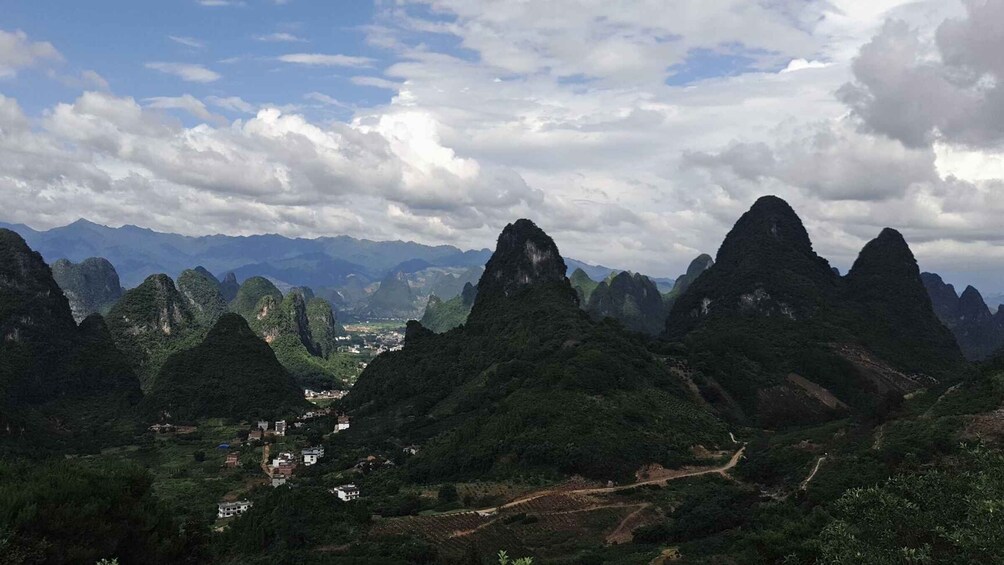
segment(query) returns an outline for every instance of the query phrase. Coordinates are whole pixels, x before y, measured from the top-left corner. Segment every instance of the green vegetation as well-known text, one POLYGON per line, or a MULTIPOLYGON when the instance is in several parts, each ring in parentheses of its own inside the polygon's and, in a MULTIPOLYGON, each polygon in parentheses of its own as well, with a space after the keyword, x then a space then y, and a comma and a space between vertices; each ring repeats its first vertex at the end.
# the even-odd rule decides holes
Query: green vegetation
POLYGON ((203 268, 185 270, 179 276, 177 282, 178 291, 186 300, 197 322, 204 327, 211 327, 227 310, 227 304, 220 290, 220 283, 203 268))
POLYGON ((434 295, 430 297, 421 321, 422 326, 436 333, 443 333, 461 325, 466 321, 474 302, 477 292, 473 285, 467 283, 459 295, 444 302, 434 295))
POLYGON ((129 434, 134 405, 140 394, 137 378, 113 343, 102 318, 98 315, 90 316, 77 327, 68 304, 40 255, 30 250, 20 237, 8 230, 0 230, 0 336, 0 427, 3 431, 0 453, 25 451, 46 452, 68 446, 92 450, 96 443, 129 434))
POLYGON ((620 322, 629 330, 654 335, 660 334, 664 330, 666 314, 663 298, 652 280, 642 275, 625 271, 617 274, 607 281, 600 282, 591 293, 585 309, 594 319, 611 318, 620 322))
POLYGON ((926 382, 953 382, 965 374, 965 363, 950 333, 937 321, 922 283, 916 261, 900 234, 888 229, 865 247, 846 278, 836 275, 825 260, 816 255, 800 220, 786 203, 774 197, 763 197, 737 223, 721 247, 716 264, 702 274, 674 304, 667 323, 667 337, 685 342, 694 366, 700 373, 698 385, 711 392, 719 384, 729 395, 714 395, 717 406, 738 421, 768 427, 813 423, 840 416, 845 412, 820 402, 785 382, 793 372, 824 388, 851 407, 879 418, 904 394, 926 382), (875 375, 876 366, 885 364, 884 375, 875 375), (898 379, 885 377, 900 371, 898 379))
POLYGON ((43 563, 61 564, 94 563, 106 558, 114 558, 126 563, 174 564, 203 562, 203 541, 208 532, 194 522, 182 525, 159 505, 152 491, 150 477, 139 467, 109 464, 95 470, 72 462, 20 463, 0 462, 0 552, 4 563, 12 565, 43 563))
POLYGON ((279 363, 271 349, 252 332, 243 318, 234 314, 227 314, 220 318, 201 344, 188 350, 177 353, 168 359, 144 403, 150 411, 169 414, 175 420, 188 421, 204 417, 224 417, 238 419, 283 416, 305 406, 302 391, 279 363))
POLYGON ((403 273, 391 273, 384 278, 377 289, 369 298, 367 306, 363 315, 378 317, 403 319, 412 316, 415 310, 415 299, 410 287, 403 273))
POLYGON ((258 308, 260 302, 266 297, 272 297, 277 304, 282 301, 282 293, 265 277, 255 276, 247 279, 241 284, 235 298, 229 305, 231 311, 239 314, 249 321, 255 320, 260 312, 258 308))
POLYGON ((552 240, 531 223, 522 221, 506 229, 480 283, 476 302, 465 326, 446 334, 436 335, 417 324, 409 324, 404 350, 379 356, 369 366, 344 402, 358 417, 356 425, 374 438, 392 436, 404 444, 422 444, 422 451, 406 464, 413 480, 424 481, 493 475, 575 473, 602 479, 623 478, 645 463, 658 462, 670 467, 690 460, 687 448, 694 443, 717 444, 724 438, 724 426, 710 413, 692 402, 678 379, 635 338, 625 335, 615 323, 594 323, 577 306, 574 293, 564 276, 565 266, 552 240))
POLYGON ((201 340, 208 328, 200 325, 184 297, 178 292, 173 281, 165 274, 149 276, 141 285, 126 292, 112 308, 108 316, 108 325, 117 345, 125 355, 136 372, 144 391, 150 390, 157 374, 168 357, 174 353, 193 346, 201 340))
POLYGON ((576 268, 569 278, 570 283, 578 295, 580 304, 584 306, 588 304, 592 293, 600 283, 591 279, 588 274, 584 272, 581 268, 576 268))

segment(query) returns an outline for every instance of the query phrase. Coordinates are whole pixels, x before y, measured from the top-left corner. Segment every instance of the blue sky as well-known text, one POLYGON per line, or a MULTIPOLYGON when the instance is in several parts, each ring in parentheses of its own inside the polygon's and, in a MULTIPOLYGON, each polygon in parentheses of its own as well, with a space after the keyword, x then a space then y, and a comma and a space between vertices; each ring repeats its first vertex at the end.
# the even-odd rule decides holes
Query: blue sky
POLYGON ((110 225, 130 224, 187 234, 272 232, 305 237, 340 234, 489 248, 504 224, 528 216, 549 232, 568 256, 660 276, 677 276, 699 253, 713 253, 738 217, 762 194, 779 194, 799 212, 819 252, 846 271, 863 245, 888 225, 902 231, 924 267, 957 284, 976 282, 988 291, 1004 290, 1004 235, 999 228, 1004 188, 1004 67, 1000 64, 1004 30, 980 23, 1004 19, 1004 0, 970 3, 953 0, 673 0, 551 0, 544 2, 485 0, 196 0, 52 2, 7 0, 0 23, 0 193, 10 205, 0 208, 0 220, 44 229, 84 218, 110 225))
MULTIPOLYGON (((373 105, 386 102, 391 97, 387 90, 354 84, 350 77, 377 75, 387 61, 388 52, 365 42, 365 27, 373 22, 374 6, 367 1, 295 2, 280 4, 267 0, 249 0, 238 4, 204 5, 194 1, 139 2, 127 0, 60 3, 57 18, 52 10, 39 9, 39 2, 14 0, 4 5, 3 27, 19 29, 34 38, 46 38, 68 59, 55 70, 71 75, 90 68, 106 79, 113 90, 125 92, 138 99, 191 94, 199 98, 239 96, 253 104, 312 105, 302 97, 311 92, 322 92, 350 105, 373 105), (374 59, 372 64, 359 68, 317 67, 283 64, 275 58, 293 53, 339 54, 374 59), (199 65, 221 76, 211 82, 179 81, 177 77, 144 66, 156 62, 199 65)), ((16 96, 28 111, 38 111, 74 95, 80 88, 47 79, 43 74, 26 73, 18 82, 6 85, 4 90, 16 96)), ((346 109, 326 108, 345 116, 346 109)))

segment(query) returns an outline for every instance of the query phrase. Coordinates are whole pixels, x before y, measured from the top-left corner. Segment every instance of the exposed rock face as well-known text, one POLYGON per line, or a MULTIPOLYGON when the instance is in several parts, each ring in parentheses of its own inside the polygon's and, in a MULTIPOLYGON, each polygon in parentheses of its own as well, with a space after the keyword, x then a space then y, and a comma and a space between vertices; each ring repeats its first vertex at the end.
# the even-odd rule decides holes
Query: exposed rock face
POLYGON ((312 355, 321 355, 311 335, 307 311, 307 306, 302 294, 290 292, 280 300, 271 295, 265 295, 258 304, 256 315, 249 322, 250 326, 270 345, 283 336, 293 336, 312 355))
POLYGON ((236 298, 239 288, 234 272, 228 272, 221 283, 219 288, 224 299, 228 304, 236 298))
MULTIPOLYGON (((526 287, 552 283, 568 285, 565 275, 567 267, 553 240, 530 220, 520 219, 514 223, 507 225, 499 236, 496 249, 486 266, 485 272, 477 285, 478 297, 475 303, 475 308, 482 301, 495 299, 499 297, 510 297, 526 287)), ((573 291, 568 294, 572 301, 577 303, 577 299, 573 291)))
POLYGON ((621 322, 627 328, 634 331, 655 335, 661 332, 665 325, 666 312, 661 294, 653 281, 647 277, 636 273, 621 272, 608 281, 601 282, 591 294, 586 310, 594 319, 612 318, 621 322))
POLYGON ((309 333, 320 355, 326 357, 337 349, 336 339, 339 336, 344 335, 345 331, 337 321, 336 316, 331 304, 323 298, 313 297, 307 302, 306 311, 309 333))
POLYGON ((938 318, 952 333, 966 358, 975 361, 986 360, 1004 348, 1004 310, 999 310, 995 313, 988 307, 979 291, 971 286, 966 287, 960 298, 952 285, 945 283, 938 275, 924 272, 921 276, 938 318))
POLYGON ((276 286, 266 278, 254 276, 247 279, 242 283, 234 299, 230 304, 230 310, 241 315, 250 323, 260 316, 260 304, 263 298, 270 295, 276 304, 282 301, 282 294, 276 286))
POLYGON ((178 291, 172 279, 163 273, 149 277, 137 287, 126 292, 108 314, 108 325, 117 345, 129 359, 145 389, 149 387, 164 360, 171 352, 200 338, 203 330, 199 325, 187 301, 178 291))
POLYGON ((65 259, 58 260, 52 266, 53 277, 68 299, 73 317, 78 323, 92 313, 105 313, 123 295, 118 275, 111 263, 103 258, 88 258, 77 265, 65 259))

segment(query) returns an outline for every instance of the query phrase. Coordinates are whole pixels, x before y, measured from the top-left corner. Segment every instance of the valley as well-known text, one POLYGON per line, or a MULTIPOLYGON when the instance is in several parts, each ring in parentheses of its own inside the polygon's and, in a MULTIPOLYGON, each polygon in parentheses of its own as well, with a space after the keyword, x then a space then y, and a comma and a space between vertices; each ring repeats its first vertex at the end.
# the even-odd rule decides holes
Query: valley
MULTIPOLYGON (((982 515, 979 501, 995 494, 1004 371, 999 361, 971 365, 932 305, 915 260, 902 236, 888 229, 867 245, 847 276, 836 275, 814 251, 796 213, 778 198, 760 198, 729 233, 716 259, 700 256, 665 294, 647 277, 623 273, 595 282, 582 269, 570 272, 553 239, 527 219, 507 225, 475 285, 466 282, 445 314, 426 312, 425 321, 453 320, 437 334, 419 322, 356 310, 347 315, 308 287, 281 288, 265 276, 217 278, 203 268, 186 269, 177 279, 153 274, 135 288, 116 291, 113 265, 90 261, 102 276, 88 279, 61 263, 63 292, 45 262, 13 232, 4 233, 4 380, 5 504, 27 508, 23 493, 53 485, 53 496, 88 498, 78 481, 122 480, 121 504, 161 531, 159 539, 127 531, 102 534, 111 545, 80 547, 89 558, 145 556, 151 562, 435 563, 464 565, 485 562, 501 550, 540 563, 842 563, 848 546, 877 557, 893 543, 940 538, 948 520, 982 515), (923 509, 925 519, 901 525, 894 542, 863 529, 895 519, 895 506, 862 515, 860 497, 899 500, 923 509), (96 279, 114 302, 78 298, 104 296, 86 285, 96 279), (56 374, 50 395, 36 388, 56 374), (890 327, 907 338, 888 340, 890 327), (23 472, 38 461, 40 473, 23 472)), ((47 540, 81 527, 33 514, 9 550, 23 555, 48 551, 47 540)), ((986 547, 957 539, 936 551, 982 559, 986 547)), ((376 304, 410 291, 409 277, 388 276, 391 287, 376 304)))

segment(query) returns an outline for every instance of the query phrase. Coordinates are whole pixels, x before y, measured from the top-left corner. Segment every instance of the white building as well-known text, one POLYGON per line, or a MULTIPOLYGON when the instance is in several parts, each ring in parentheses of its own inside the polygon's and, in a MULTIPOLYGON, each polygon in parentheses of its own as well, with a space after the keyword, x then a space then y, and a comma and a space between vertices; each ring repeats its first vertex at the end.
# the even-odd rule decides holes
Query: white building
POLYGON ((278 473, 271 476, 271 486, 274 488, 284 485, 288 479, 285 475, 279 474, 278 473))
POLYGON ((313 448, 309 448, 302 451, 303 462, 305 466, 310 466, 316 464, 319 458, 324 456, 324 447, 315 447, 313 448))
POLYGON ((254 504, 246 499, 241 501, 229 502, 224 502, 218 503, 218 518, 227 518, 244 513, 246 511, 254 504))
POLYGON ((357 500, 360 496, 360 490, 353 484, 347 484, 334 488, 331 492, 337 495, 340 500, 345 501, 350 501, 357 500))
POLYGON ((334 432, 338 432, 343 431, 349 429, 350 425, 350 418, 346 415, 340 415, 338 417, 334 432))
POLYGON ((286 432, 287 425, 285 420, 275 421, 275 435, 280 436, 284 436, 286 432))
POLYGON ((292 464, 296 462, 296 459, 293 453, 289 452, 282 452, 275 457, 272 461, 272 468, 278 468, 282 464, 292 464))
POLYGON ((257 425, 259 429, 263 431, 267 431, 269 426, 269 421, 265 421, 261 420, 263 421, 258 421, 257 425))

